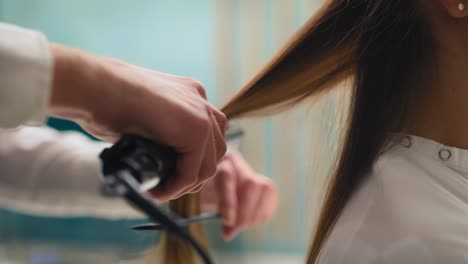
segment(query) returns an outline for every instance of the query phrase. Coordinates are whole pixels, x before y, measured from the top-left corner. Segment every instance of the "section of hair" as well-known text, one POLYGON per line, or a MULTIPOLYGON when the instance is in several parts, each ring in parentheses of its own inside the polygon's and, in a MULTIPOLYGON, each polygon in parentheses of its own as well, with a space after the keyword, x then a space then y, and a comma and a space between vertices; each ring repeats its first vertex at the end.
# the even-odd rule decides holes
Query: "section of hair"
MULTIPOLYGON (((161 240, 154 253, 149 258, 148 263, 182 264, 195 264, 199 263, 199 258, 195 251, 185 242, 166 234, 161 237, 161 240)), ((200 194, 188 194, 169 202, 169 207, 171 211, 180 216, 186 218, 195 216, 200 214, 200 194)), ((204 232, 203 226, 200 224, 193 224, 188 227, 188 230, 191 236, 206 249, 208 249, 208 244, 204 232)))
POLYGON ((264 69, 221 109, 229 119, 250 114, 270 114, 294 105, 303 100, 319 94, 336 85, 352 75, 355 56, 355 38, 353 32, 341 31, 348 28, 356 18, 346 16, 334 1, 330 1, 300 29, 280 52, 268 63, 264 69))
POLYGON ((432 42, 424 20, 419 12, 415 1, 403 0, 328 0, 319 12, 306 23, 280 53, 222 109, 229 119, 254 114, 268 114, 293 106, 307 98, 315 98, 330 91, 345 80, 349 80, 349 106, 346 110, 337 144, 336 158, 327 183, 326 192, 313 239, 307 263, 312 264, 317 262, 323 246, 347 202, 360 183, 365 180, 372 165, 388 144, 389 134, 402 131, 407 123, 409 107, 416 96, 420 92, 418 85, 411 85, 422 71, 431 66, 432 42))
MULTIPOLYGON (((328 0, 316 15, 303 26, 286 46, 267 64, 265 68, 234 97, 226 105, 222 110, 229 119, 256 114, 270 114, 294 105, 308 98, 314 98, 329 92, 339 84, 348 80, 349 107, 344 108, 346 112, 341 124, 334 165, 331 171, 308 258, 307 263, 314 264, 318 259, 323 246, 347 202, 360 183, 365 180, 373 163, 383 151, 387 143, 389 133, 400 132, 405 126, 409 106, 419 92, 417 85, 411 85, 423 70, 431 65, 432 40, 414 0, 328 0)), ((165 237, 162 242, 161 249, 163 259, 160 263, 195 263, 194 253, 184 245, 165 237)), ((183 216, 189 216, 199 212, 199 198, 195 196, 187 196, 172 202, 170 207, 183 216)), ((191 233, 202 240, 201 230, 194 226, 191 233)))

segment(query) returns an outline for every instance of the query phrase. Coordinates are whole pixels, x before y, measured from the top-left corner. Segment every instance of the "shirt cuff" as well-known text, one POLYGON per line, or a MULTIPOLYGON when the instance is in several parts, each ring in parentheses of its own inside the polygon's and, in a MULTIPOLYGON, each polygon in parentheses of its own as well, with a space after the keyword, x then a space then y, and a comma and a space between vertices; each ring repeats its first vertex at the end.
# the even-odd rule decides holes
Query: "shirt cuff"
POLYGON ((50 94, 53 70, 52 59, 47 39, 42 33, 35 31, 4 23, 0 23, 0 66, 0 128, 10 128, 17 127, 21 125, 39 125, 43 123, 46 117, 50 94))

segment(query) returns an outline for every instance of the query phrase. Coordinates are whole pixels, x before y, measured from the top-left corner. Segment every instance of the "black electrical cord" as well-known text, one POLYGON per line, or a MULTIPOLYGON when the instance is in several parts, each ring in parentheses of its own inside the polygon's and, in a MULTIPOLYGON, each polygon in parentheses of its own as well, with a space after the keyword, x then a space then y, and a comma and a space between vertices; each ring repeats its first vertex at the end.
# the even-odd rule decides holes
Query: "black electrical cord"
POLYGON ((185 228, 179 226, 175 220, 175 216, 173 216, 168 212, 163 211, 147 198, 143 196, 135 185, 137 183, 134 178, 128 171, 120 171, 115 176, 116 181, 115 186, 120 189, 121 194, 133 205, 144 212, 152 221, 156 222, 165 227, 166 232, 173 235, 191 245, 196 252, 198 254, 205 264, 213 264, 213 262, 203 248, 190 235, 185 228))
POLYGON ((159 184, 163 184, 165 180, 175 174, 177 155, 172 149, 155 143, 139 136, 125 135, 116 143, 111 147, 104 150, 100 156, 102 163, 102 168, 104 177, 103 194, 115 197, 123 197, 134 206, 138 208, 152 220, 157 223, 170 234, 190 244, 205 264, 212 264, 214 263, 198 242, 193 239, 184 227, 182 223, 181 218, 155 205, 145 194, 147 190, 153 188, 159 184))

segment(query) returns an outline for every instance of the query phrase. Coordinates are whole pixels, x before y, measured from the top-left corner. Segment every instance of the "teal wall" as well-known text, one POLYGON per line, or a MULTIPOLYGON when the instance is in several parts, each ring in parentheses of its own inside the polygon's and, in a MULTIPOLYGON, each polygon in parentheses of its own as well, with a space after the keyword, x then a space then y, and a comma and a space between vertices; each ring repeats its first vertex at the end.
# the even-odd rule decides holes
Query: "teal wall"
POLYGON ((213 83, 212 67, 213 63, 213 29, 214 25, 211 2, 207 0, 188 1, 184 0, 140 0, 136 1, 120 0, 82 0, 78 1, 70 0, 0 0, 0 19, 23 26, 40 30, 46 34, 50 41, 56 42, 72 46, 98 54, 115 57, 150 68, 166 72, 194 77, 202 81, 206 86, 210 95, 213 83))
MULTIPOLYGON (((213 101, 213 54, 213 13, 210 0, 183 1, 183 0, 160 1, 148 0, 131 1, 125 0, 107 0, 103 1, 85 0, 76 1, 70 0, 0 0, 0 20, 39 30, 45 33, 50 41, 68 45, 101 55, 114 57, 153 69, 174 74, 188 76, 198 79, 204 83, 208 92, 209 99, 213 101)), ((48 124, 59 129, 69 129, 80 130, 78 126, 61 120, 51 119, 48 124)))

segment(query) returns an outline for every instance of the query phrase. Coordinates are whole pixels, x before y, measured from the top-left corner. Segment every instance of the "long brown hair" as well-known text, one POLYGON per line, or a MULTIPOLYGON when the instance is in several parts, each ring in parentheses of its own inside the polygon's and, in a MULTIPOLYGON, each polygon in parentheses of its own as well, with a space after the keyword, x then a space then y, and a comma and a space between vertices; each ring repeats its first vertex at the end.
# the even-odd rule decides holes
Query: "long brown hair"
MULTIPOLYGON (((151 263, 184 264, 193 264, 198 263, 198 256, 194 250, 185 242, 165 234, 162 237, 155 254, 154 260, 151 260, 151 263)), ((171 211, 182 217, 187 218, 193 216, 199 215, 201 211, 200 208, 200 194, 188 194, 169 202, 169 207, 171 211)), ((206 250, 208 246, 204 233, 203 226, 199 224, 194 224, 189 226, 188 230, 192 237, 196 239, 206 250)))
POLYGON ((360 183, 366 178, 373 163, 388 144, 388 133, 403 131, 408 121, 409 105, 418 93, 418 85, 410 85, 430 62, 433 49, 432 40, 428 28, 415 0, 328 0, 314 17, 308 21, 277 56, 221 110, 231 119, 255 113, 266 113, 294 105, 307 98, 315 97, 329 91, 345 80, 351 80, 350 100, 345 127, 341 132, 340 145, 333 171, 330 175, 326 193, 312 242, 307 263, 311 264, 315 263, 326 240, 347 202, 360 183))

